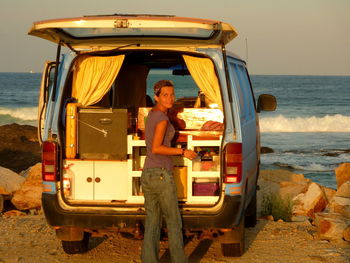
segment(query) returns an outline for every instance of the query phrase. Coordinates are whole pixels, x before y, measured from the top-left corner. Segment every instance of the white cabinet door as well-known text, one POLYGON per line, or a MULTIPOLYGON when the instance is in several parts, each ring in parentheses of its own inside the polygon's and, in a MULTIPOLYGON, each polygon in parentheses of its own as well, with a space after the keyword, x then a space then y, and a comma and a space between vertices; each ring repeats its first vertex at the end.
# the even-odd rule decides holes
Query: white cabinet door
POLYGON ((68 167, 69 172, 72 176, 72 199, 79 200, 93 200, 94 196, 94 183, 93 179, 94 175, 94 166, 93 161, 79 161, 76 160, 72 161, 67 161, 66 164, 68 167))
POLYGON ((127 200, 127 187, 128 183, 127 170, 127 162, 117 161, 95 161, 94 187, 94 200, 127 200))

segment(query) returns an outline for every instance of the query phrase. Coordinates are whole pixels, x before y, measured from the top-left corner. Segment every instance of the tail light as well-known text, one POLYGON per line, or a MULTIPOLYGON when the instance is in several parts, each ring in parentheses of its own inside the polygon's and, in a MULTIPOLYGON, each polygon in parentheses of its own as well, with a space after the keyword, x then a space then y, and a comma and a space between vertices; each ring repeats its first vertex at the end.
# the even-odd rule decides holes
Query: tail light
POLYGON ((57 169, 57 145, 55 142, 45 141, 42 145, 42 177, 43 181, 56 181, 57 173, 56 175, 57 169))
POLYGON ((230 143, 226 145, 225 150, 224 173, 224 182, 227 183, 240 183, 242 178, 242 144, 240 143, 230 143))

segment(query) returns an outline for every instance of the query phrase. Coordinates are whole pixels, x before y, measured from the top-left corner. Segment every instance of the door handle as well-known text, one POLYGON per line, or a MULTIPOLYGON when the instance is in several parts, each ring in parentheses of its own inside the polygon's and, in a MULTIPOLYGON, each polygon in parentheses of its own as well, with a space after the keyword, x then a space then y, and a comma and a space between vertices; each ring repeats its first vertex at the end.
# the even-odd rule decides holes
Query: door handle
POLYGON ((95 180, 96 183, 98 183, 102 180, 98 177, 96 177, 95 180))
POLYGON ((92 178, 91 177, 87 177, 87 179, 86 179, 88 183, 91 183, 92 182, 92 178))

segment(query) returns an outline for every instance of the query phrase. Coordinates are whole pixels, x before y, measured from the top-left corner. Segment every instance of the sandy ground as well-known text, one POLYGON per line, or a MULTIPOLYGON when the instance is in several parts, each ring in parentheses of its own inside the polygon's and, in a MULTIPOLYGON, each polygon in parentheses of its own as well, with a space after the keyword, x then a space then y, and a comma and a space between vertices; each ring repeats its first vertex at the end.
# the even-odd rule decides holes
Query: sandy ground
MULTIPOLYGON (((220 245, 216 240, 199 240, 195 238, 186 240, 185 251, 189 258, 189 262, 267 262, 271 263, 284 262, 296 263, 305 262, 328 262, 341 263, 350 262, 350 245, 347 241, 331 242, 318 240, 315 228, 308 221, 288 223, 259 220, 256 228, 246 228, 246 253, 240 258, 225 258, 221 256, 220 245)), ((61 247, 61 243, 56 237, 53 229, 47 225, 43 215, 27 215, 23 216, 0 217, 0 263, 21 262, 107 262, 140 262, 140 254, 142 241, 129 238, 120 234, 114 234, 108 237, 92 238, 89 244, 89 250, 86 254, 72 255, 66 255, 61 247)), ((170 262, 169 254, 166 241, 161 241, 160 262, 170 262)))

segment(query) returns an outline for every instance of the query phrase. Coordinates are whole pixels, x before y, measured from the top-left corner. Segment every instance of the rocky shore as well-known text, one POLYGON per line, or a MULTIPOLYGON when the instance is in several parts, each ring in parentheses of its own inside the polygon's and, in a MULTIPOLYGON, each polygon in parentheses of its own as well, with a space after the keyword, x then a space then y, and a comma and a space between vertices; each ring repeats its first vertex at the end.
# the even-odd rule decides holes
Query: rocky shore
POLYGON ((13 123, 13 124, 6 125, 0 126, 0 166, 8 168, 18 173, 37 163, 41 161, 41 150, 38 142, 37 135, 37 128, 29 125, 21 125, 13 123))
MULTIPOLYGON (((240 258, 222 258, 220 250, 220 244, 215 240, 198 240, 194 238, 187 240, 185 250, 191 262, 334 262, 350 262, 350 164, 345 163, 340 165, 335 171, 337 182, 337 189, 330 189, 311 181, 300 174, 295 174, 285 170, 271 170, 261 171, 258 183, 260 189, 258 193, 258 211, 261 216, 264 197, 268 195, 277 195, 284 200, 290 200, 292 207, 292 213, 291 222, 285 222, 271 216, 260 217, 255 228, 246 228, 246 253, 240 258)), ((60 241, 55 237, 54 230, 47 225, 41 210, 40 196, 42 191, 41 182, 40 150, 36 137, 36 127, 13 124, 0 127, 0 263, 5 262, 38 262, 42 261, 59 262, 140 262, 139 258, 141 245, 141 241, 117 233, 111 236, 91 239, 89 251, 82 255, 66 255, 61 248, 60 241), (5 207, 1 206, 5 202, 5 207)), ((162 242, 161 246, 162 262, 170 262, 166 242, 162 242)))

